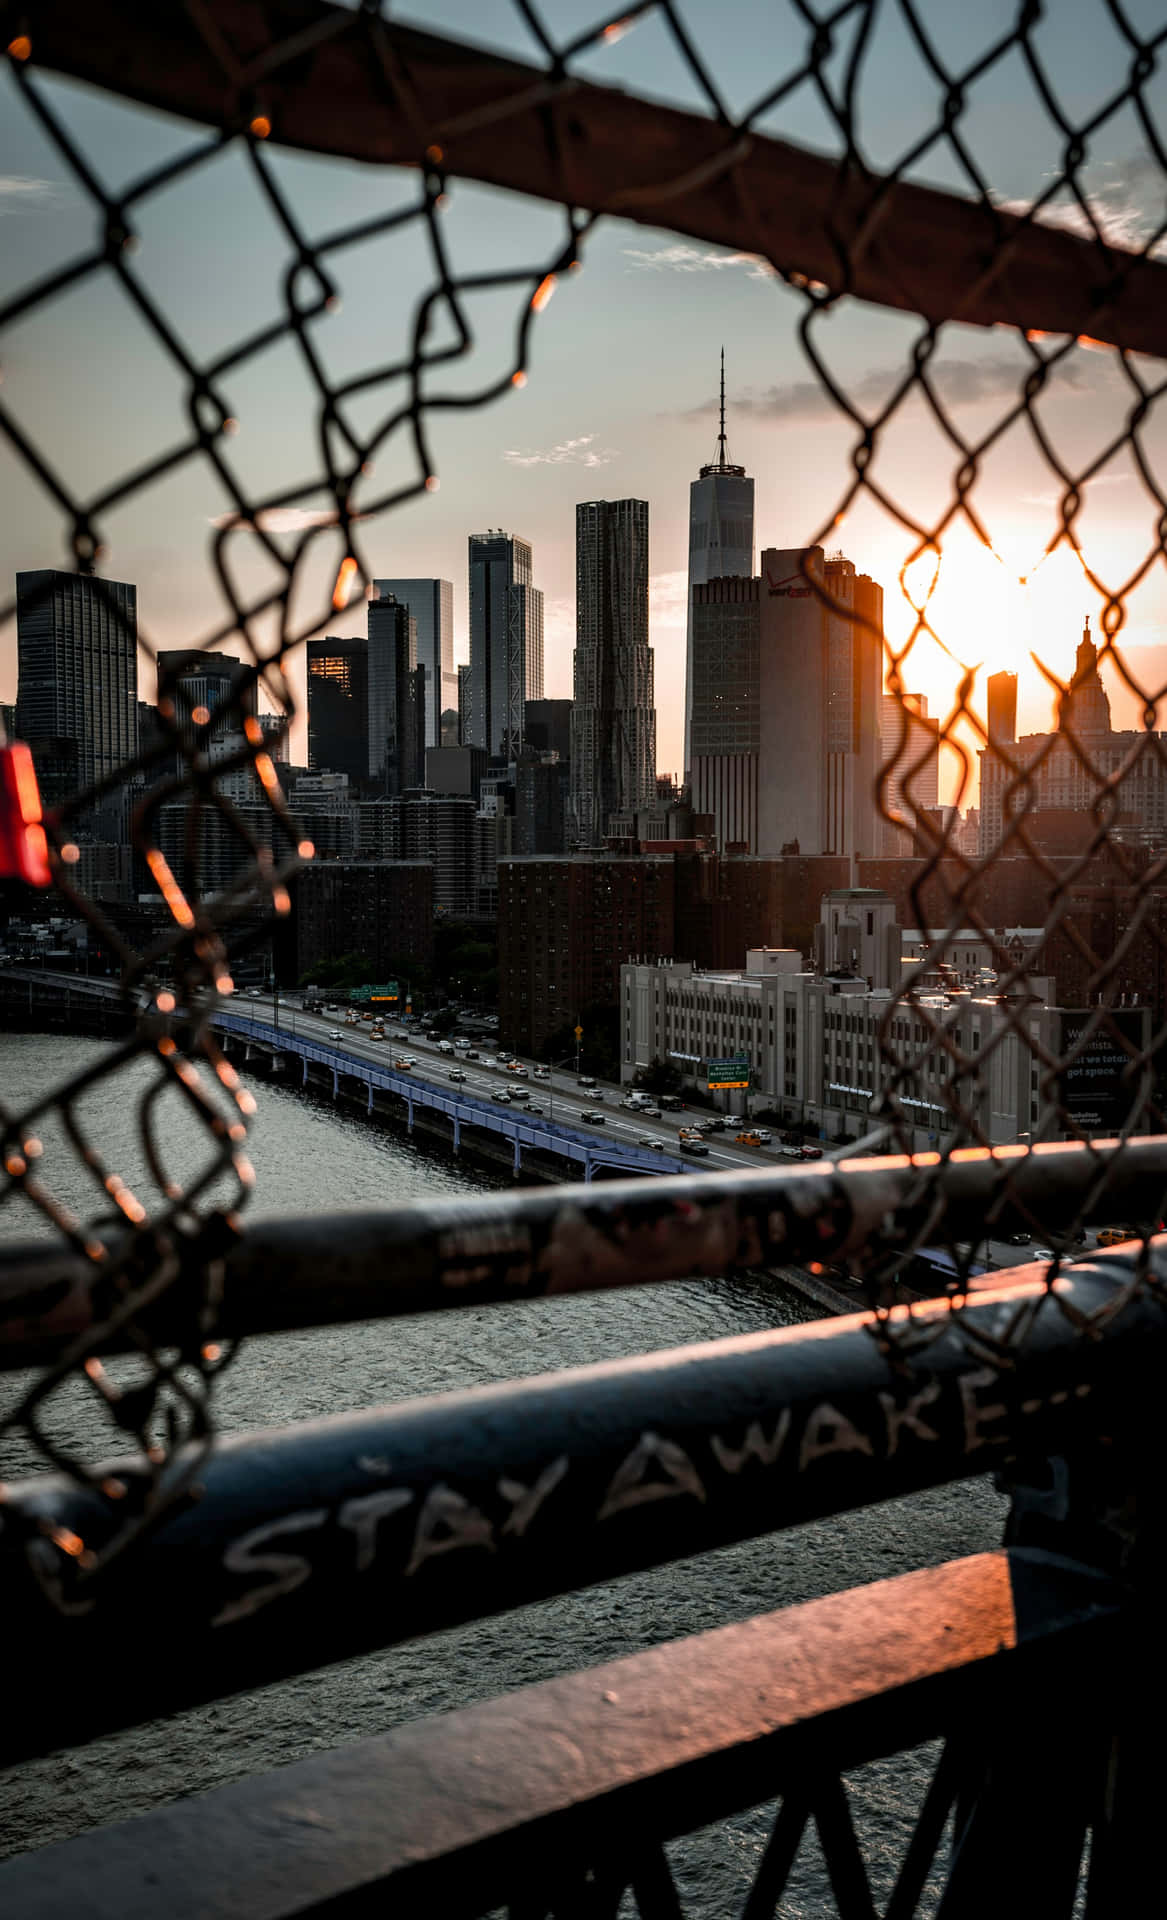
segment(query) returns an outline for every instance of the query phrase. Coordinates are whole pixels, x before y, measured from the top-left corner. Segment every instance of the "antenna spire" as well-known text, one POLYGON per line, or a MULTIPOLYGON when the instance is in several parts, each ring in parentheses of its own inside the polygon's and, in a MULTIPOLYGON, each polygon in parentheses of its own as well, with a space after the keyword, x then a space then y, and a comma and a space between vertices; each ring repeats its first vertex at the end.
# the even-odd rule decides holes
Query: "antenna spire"
POLYGON ((719 464, 724 468, 727 463, 727 454, 725 420, 725 370, 724 347, 722 346, 720 354, 720 421, 719 444, 719 464))

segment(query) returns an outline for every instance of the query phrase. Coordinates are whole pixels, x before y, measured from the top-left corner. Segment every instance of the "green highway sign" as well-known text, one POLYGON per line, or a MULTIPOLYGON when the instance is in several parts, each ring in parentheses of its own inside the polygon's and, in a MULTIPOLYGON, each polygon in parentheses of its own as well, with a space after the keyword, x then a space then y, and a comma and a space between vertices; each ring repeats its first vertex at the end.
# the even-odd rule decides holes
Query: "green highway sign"
POLYGON ((748 1088, 750 1083, 749 1061, 744 1055, 733 1058, 707 1061, 706 1066, 707 1085, 710 1090, 730 1088, 748 1088))
POLYGON ((380 985, 365 985, 350 990, 349 1001, 351 1005, 362 1005, 383 1002, 397 1002, 399 998, 398 982, 393 981, 380 985))

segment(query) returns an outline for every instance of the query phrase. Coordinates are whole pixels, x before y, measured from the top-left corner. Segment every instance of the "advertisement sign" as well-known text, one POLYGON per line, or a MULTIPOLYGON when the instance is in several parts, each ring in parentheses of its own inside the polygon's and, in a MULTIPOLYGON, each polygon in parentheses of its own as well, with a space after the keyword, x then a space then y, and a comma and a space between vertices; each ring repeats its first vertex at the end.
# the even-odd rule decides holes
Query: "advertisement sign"
POLYGON ((1131 1054, 1144 1048, 1144 1011, 1131 1009, 1094 1010, 1062 1013, 1060 1054, 1064 1057, 1078 1047, 1093 1022, 1097 1022, 1084 1044, 1059 1075, 1058 1096, 1074 1125, 1085 1132, 1116 1133, 1128 1121, 1139 1096, 1141 1073, 1132 1063, 1131 1054))
POLYGON ((730 1088, 737 1089, 748 1089, 750 1082, 749 1061, 744 1055, 727 1059, 708 1061, 706 1077, 709 1090, 730 1088))

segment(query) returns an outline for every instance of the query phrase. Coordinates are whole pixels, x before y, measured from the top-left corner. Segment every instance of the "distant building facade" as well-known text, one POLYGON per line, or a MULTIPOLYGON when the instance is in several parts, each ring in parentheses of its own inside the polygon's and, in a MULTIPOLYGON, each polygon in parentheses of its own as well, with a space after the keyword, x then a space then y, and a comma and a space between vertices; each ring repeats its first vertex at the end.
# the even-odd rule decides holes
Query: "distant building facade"
POLYGON ((366 635, 309 640, 306 645, 309 764, 315 770, 346 774, 355 786, 369 778, 369 643, 366 635))
POLYGON ((543 697, 543 594, 533 583, 532 549, 527 541, 500 530, 469 537, 470 695, 469 732, 463 731, 463 743, 484 747, 492 758, 512 758, 522 745, 525 702, 543 697))
POLYGON ((754 564, 754 481, 743 468, 729 461, 725 423, 724 352, 721 361, 720 429, 716 459, 701 468, 698 479, 691 483, 690 495, 684 758, 686 776, 693 768, 692 711, 696 688, 694 664, 694 589, 710 581, 734 576, 752 577, 754 564))
POLYGON ((1017 737, 999 717, 996 733, 990 716, 989 745, 980 751, 979 851, 982 857, 1013 840, 1014 851, 1021 852, 1024 844, 1009 824, 1017 819, 1027 840, 1050 852, 1085 853, 1095 829, 1094 808, 1116 839, 1167 847, 1167 733, 1113 730, 1109 700, 1099 674, 1097 648, 1087 625, 1079 644, 1070 689, 1061 700, 1056 731, 1017 737), (1102 791, 1112 779, 1117 783, 1111 792, 1102 791))
POLYGON ((674 927, 674 866, 670 856, 622 856, 591 852, 557 857, 512 857, 498 861, 499 1036, 517 1051, 537 1052, 554 1031, 576 1020, 584 1008, 597 1003, 617 1004, 621 962, 635 954, 672 951, 674 927))
POLYGON ((415 623, 416 665, 424 671, 424 747, 441 745, 441 716, 444 709, 457 706, 457 677, 454 664, 453 583, 443 579, 413 578, 374 580, 374 594, 390 593, 407 608, 415 623))
POLYGON ((574 701, 571 719, 571 794, 572 834, 578 847, 600 846, 608 832, 610 817, 651 805, 656 797, 656 727, 652 651, 648 639, 649 514, 647 501, 629 500, 582 502, 576 509, 577 639, 574 660, 574 701))
POLYGON ((371 962, 380 976, 403 964, 428 965, 433 955, 433 869, 427 861, 349 860, 313 863, 298 873, 291 887, 293 905, 287 932, 282 936, 286 960, 282 972, 289 985, 318 964, 357 954, 371 962))
POLYGON ((83 788, 114 775, 138 752, 137 606, 135 585, 56 570, 37 570, 16 574, 18 680, 16 724, 18 736, 33 746, 38 739, 66 739, 76 743, 78 783, 83 788))
POLYGON ((388 589, 376 590, 368 603, 368 732, 369 776, 379 793, 390 797, 421 785, 424 776, 425 676, 416 659, 416 624, 407 606, 388 589))

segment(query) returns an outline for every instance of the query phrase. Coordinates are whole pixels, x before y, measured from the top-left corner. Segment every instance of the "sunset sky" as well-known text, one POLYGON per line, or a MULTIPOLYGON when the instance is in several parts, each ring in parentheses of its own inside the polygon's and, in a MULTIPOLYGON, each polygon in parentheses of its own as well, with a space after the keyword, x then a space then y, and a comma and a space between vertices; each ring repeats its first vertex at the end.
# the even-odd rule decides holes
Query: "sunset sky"
MULTIPOLYGON (((660 770, 680 770, 688 481, 714 452, 717 353, 726 345, 731 455, 757 478, 757 544, 795 547, 827 523, 846 485, 855 430, 822 391, 796 337, 803 301, 749 257, 616 221, 589 239, 582 272, 563 281, 536 326, 529 384, 488 408, 433 417, 437 490, 365 527, 367 553, 378 575, 443 575, 454 580, 458 657, 466 657, 466 535, 499 526, 529 538, 547 605, 547 693, 570 695, 574 616, 574 503, 596 497, 643 496, 651 508, 651 638, 655 648, 660 770)), ((82 493, 94 492, 183 433, 181 382, 111 277, 103 274, 0 335, 4 405, 82 493)), ((960 533, 949 541, 933 608, 945 640, 960 659, 1022 672, 1022 727, 1048 725, 1052 703, 1029 651, 1066 673, 1087 612, 1098 627, 1099 598, 1065 550, 1033 571, 1057 523, 1059 484, 1023 422, 987 458, 974 498, 1000 558, 960 533)), ((237 146, 141 208, 133 266, 197 358, 208 357, 278 310, 288 249, 237 146)), ((156 645, 195 644, 220 616, 205 562, 207 531, 229 504, 213 473, 191 464, 106 516, 107 574, 138 583, 141 628, 156 645)), ((0 101, 0 299, 92 244, 94 214, 5 73, 0 101)), ((334 376, 387 363, 404 349, 411 306, 430 279, 417 225, 336 258, 343 303, 312 334, 334 376)), ((255 495, 311 478, 319 469, 309 388, 294 348, 285 343, 224 379, 240 430, 227 452, 255 495)), ((1017 54, 975 87, 961 129, 1002 201, 1029 200, 1058 165, 1059 140, 1017 54)), ((693 0, 683 11, 735 110, 798 62, 803 33, 790 11, 749 0, 693 0)), ((539 270, 560 241, 562 214, 535 201, 454 182, 442 221, 459 271, 539 270)), ((937 117, 939 95, 893 10, 885 8, 861 90, 860 128, 870 164, 891 165, 937 117)), ((1033 39, 1069 118, 1080 123, 1121 88, 1129 57, 1096 0, 1062 0, 1033 39)), ((113 189, 190 143, 193 129, 64 83, 43 83, 95 169, 113 189)), ((1113 355, 1076 347, 1040 402, 1041 421, 1073 473, 1117 433, 1134 393, 1113 355)), ((1029 363, 1025 345, 1007 333, 947 328, 936 360, 937 384, 960 434, 975 442, 1007 408, 1029 363)), ((1110 235, 1137 243, 1164 218, 1164 187, 1129 108, 1098 130, 1085 177, 1110 235)), ((265 154, 313 236, 412 198, 417 177, 280 153, 273 141, 265 154)), ((860 410, 872 411, 901 374, 921 322, 851 303, 817 325, 817 342, 860 410)), ((1091 485, 1078 527, 1092 566, 1117 587, 1156 541, 1157 510, 1124 450, 1091 485)), ((916 399, 903 405, 882 440, 874 476, 910 516, 931 524, 950 494, 959 456, 916 399)), ((1 450, 0 601, 18 568, 67 563, 54 506, 10 453, 1 450)), ((695 107, 695 90, 657 20, 648 19, 582 65, 588 76, 695 107)), ((897 522, 870 500, 851 511, 832 542, 885 585, 888 634, 901 639, 912 619, 896 580, 911 543, 897 522)), ((504 371, 526 287, 475 298, 476 354, 434 380, 434 392, 467 391, 504 371)), ((418 24, 535 57, 509 0, 447 0, 412 11, 418 24)), ((1167 678, 1167 580, 1162 559, 1129 603, 1128 664, 1148 690, 1167 678)), ((976 9, 945 4, 926 11, 944 56, 958 66, 1006 25, 1015 10, 991 0, 976 9)), ((764 122, 764 129, 828 151, 837 140, 807 83, 764 122)), ((923 642, 906 677, 943 714, 957 675, 938 649, 923 642)), ((414 471, 409 448, 392 442, 377 466, 378 490, 414 471)), ((934 147, 914 175, 944 187, 962 185, 951 157, 934 147)), ((578 0, 542 6, 553 32, 592 24, 578 0)), ((0 632, 0 699, 15 695, 15 632, 0 632)), ((1147 457, 1167 477, 1163 431, 1154 412, 1142 433, 1147 457)), ((1138 0, 1127 12, 1143 31, 1162 26, 1162 0, 1138 0)), ((1130 725, 1137 705, 1108 675, 1117 719, 1130 725)), ((360 630, 360 604, 327 623, 331 632, 360 630)), ((1167 123, 1167 85, 1158 78, 1147 95, 1167 123)), ((1145 360, 1133 364, 1152 387, 1165 370, 1145 360)), ((318 586, 336 566, 333 547, 319 558, 318 586)))

